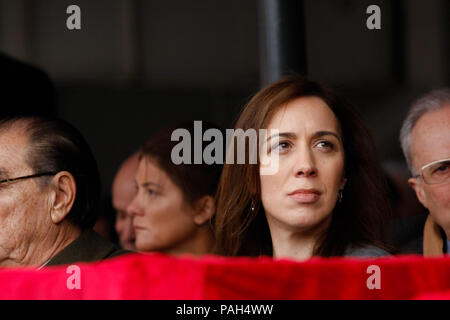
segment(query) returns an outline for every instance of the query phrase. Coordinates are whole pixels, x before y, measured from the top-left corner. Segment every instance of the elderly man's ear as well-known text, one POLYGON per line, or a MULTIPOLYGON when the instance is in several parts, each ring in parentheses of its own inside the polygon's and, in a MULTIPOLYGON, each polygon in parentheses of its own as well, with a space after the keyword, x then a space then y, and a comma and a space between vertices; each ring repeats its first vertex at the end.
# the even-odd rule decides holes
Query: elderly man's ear
POLYGON ((76 183, 74 178, 71 173, 65 171, 61 171, 54 176, 51 182, 50 187, 49 207, 50 211, 51 218, 53 223, 57 224, 64 220, 64 219, 71 210, 73 206, 75 200, 76 194, 76 183))
POLYGON ((419 201, 423 206, 427 207, 426 200, 425 202, 426 197, 424 195, 424 191, 419 182, 418 180, 417 182, 417 178, 410 178, 408 181, 409 184, 412 189, 414 190, 419 201))

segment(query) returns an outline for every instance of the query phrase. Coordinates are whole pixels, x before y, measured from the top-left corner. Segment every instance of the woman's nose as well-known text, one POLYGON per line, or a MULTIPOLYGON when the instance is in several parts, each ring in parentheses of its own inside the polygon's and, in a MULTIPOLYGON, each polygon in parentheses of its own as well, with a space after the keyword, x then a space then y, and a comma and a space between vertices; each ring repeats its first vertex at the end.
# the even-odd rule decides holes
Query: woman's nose
POLYGON ((132 217, 140 214, 140 207, 138 203, 138 196, 136 195, 133 199, 128 206, 126 210, 127 214, 131 216, 132 217))
POLYGON ((297 168, 296 176, 299 177, 303 176, 306 177, 312 177, 317 176, 317 171, 315 168, 309 167, 303 167, 298 169, 297 168))
POLYGON ((317 176, 318 172, 313 156, 310 151, 302 151, 304 152, 299 152, 299 154, 296 158, 296 160, 294 168, 294 173, 296 177, 312 177, 317 176))

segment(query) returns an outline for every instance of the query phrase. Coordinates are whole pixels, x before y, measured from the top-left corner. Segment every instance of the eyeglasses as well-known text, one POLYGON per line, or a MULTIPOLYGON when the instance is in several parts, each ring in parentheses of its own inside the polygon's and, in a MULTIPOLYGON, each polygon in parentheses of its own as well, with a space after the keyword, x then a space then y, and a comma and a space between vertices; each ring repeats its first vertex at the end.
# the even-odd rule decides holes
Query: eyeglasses
POLYGON ((0 184, 8 183, 10 182, 27 179, 31 178, 35 178, 45 176, 49 176, 56 175, 56 173, 54 172, 43 172, 45 173, 40 173, 31 175, 18 177, 14 178, 4 179, 5 180, 0 180, 0 184))
POLYGON ((437 160, 426 165, 421 168, 421 173, 414 178, 421 177, 425 183, 430 185, 439 184, 450 181, 450 158, 447 159, 437 160))

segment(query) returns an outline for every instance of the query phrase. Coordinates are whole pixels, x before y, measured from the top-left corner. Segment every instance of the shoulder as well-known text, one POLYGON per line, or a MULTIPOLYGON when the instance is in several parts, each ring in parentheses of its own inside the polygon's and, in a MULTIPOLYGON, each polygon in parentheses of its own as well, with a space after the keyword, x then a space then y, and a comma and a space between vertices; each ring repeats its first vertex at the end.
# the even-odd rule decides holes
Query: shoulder
POLYGON ((69 264, 77 262, 93 262, 115 257, 132 252, 124 250, 107 240, 103 238, 92 230, 87 230, 82 232, 80 236, 49 261, 48 266, 69 264))
POLYGON ((344 256, 349 257, 377 257, 390 256, 391 254, 387 251, 383 249, 373 245, 358 246, 350 245, 346 250, 344 254, 344 256))
POLYGON ((125 254, 132 252, 121 248, 117 245, 104 238, 92 230, 86 230, 80 238, 80 245, 88 254, 89 252, 89 257, 86 257, 86 261, 96 261, 119 256, 125 254))

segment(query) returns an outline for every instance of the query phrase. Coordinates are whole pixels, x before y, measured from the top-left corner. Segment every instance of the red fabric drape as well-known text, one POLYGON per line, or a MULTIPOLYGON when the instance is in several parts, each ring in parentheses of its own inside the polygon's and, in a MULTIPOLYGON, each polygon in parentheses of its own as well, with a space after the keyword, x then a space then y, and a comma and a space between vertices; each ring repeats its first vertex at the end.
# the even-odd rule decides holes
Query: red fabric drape
POLYGON ((91 264, 77 264, 80 273, 72 271, 66 266, 45 268, 41 270, 21 269, 0 269, 0 299, 110 299, 207 300, 262 299, 266 300, 305 299, 450 299, 450 258, 424 258, 417 256, 408 256, 373 260, 347 259, 314 259, 301 263, 290 261, 274 261, 268 257, 256 259, 248 258, 225 258, 212 256, 199 259, 184 257, 177 258, 158 254, 135 254, 91 264), (378 266, 381 289, 369 289, 367 285, 368 278, 375 275, 368 267, 373 265, 378 266), (81 289, 70 289, 68 283, 76 284, 76 279, 80 279, 81 289))

